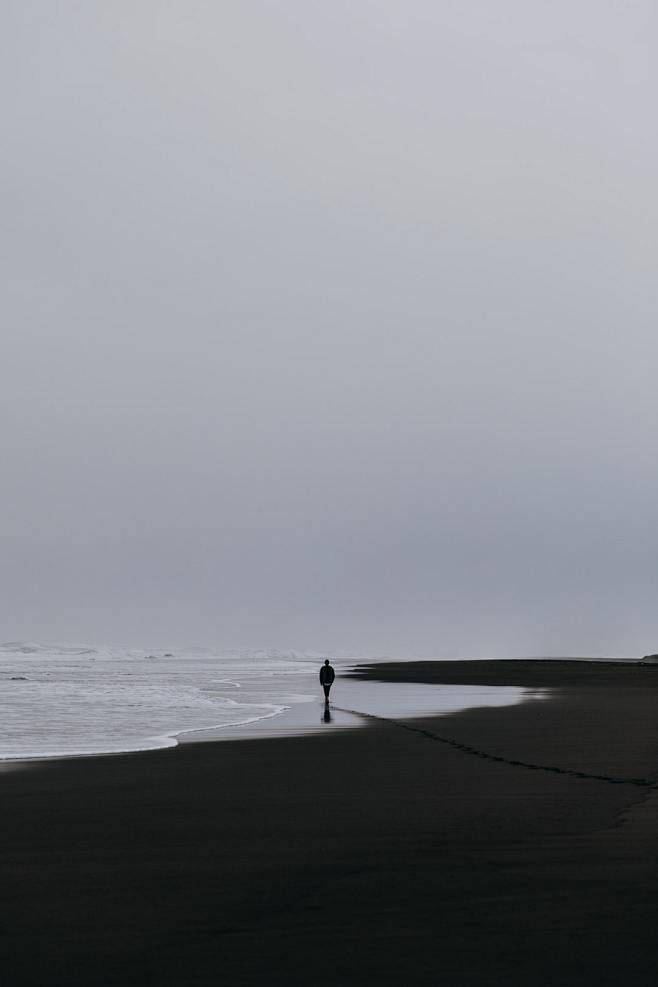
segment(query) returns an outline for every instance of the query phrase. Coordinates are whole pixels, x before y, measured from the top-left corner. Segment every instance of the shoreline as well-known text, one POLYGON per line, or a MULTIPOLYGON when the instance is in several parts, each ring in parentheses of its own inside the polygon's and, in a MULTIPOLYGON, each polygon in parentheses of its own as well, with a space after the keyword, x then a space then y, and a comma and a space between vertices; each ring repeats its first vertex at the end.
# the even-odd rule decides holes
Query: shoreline
POLYGON ((3 775, 3 812, 0 816, 0 887, 4 973, 11 986, 36 985, 250 985, 264 978, 294 985, 446 984, 456 987, 503 983, 515 986, 652 983, 658 958, 655 936, 658 865, 654 850, 658 797, 656 789, 608 782, 593 775, 654 778, 658 769, 658 677, 636 665, 553 667, 500 663, 403 663, 363 667, 355 675, 434 684, 440 679, 508 684, 511 676, 551 692, 547 701, 467 710, 440 717, 420 717, 401 727, 384 719, 361 728, 227 743, 188 743, 149 752, 35 762, 3 775), (429 734, 446 735, 471 751, 437 742, 429 734), (522 762, 558 767, 556 772, 532 769, 522 762))
MULTIPOLYGON (((355 725, 346 719, 356 711, 348 713, 338 705, 332 705, 331 724, 326 723, 317 713, 318 708, 323 711, 325 707, 320 697, 310 694, 305 700, 284 705, 271 706, 270 710, 260 715, 246 715, 244 719, 231 723, 220 722, 216 724, 179 729, 175 728, 162 733, 135 739, 131 746, 108 748, 86 748, 74 750, 39 751, 21 755, 0 756, 0 766, 11 764, 18 766, 35 762, 87 757, 92 758, 144 753, 149 751, 171 749, 182 744, 299 736, 355 725)), ((352 694, 358 676, 353 673, 362 665, 357 661, 340 667, 338 679, 343 697, 346 689, 352 694)), ((414 698, 400 705, 399 715, 419 715, 425 714, 447 715, 440 710, 441 700, 438 696, 436 708, 413 711, 414 698)), ((389 662, 367 662, 365 667, 389 666, 389 662)), ((465 694, 470 688, 465 691, 463 707, 468 708, 473 697, 465 694)), ((376 680, 385 684, 386 678, 376 680)), ((254 705, 263 709, 263 703, 254 705)), ((416 702, 423 706, 417 695, 416 702)), ((521 701, 517 697, 510 701, 521 701)))

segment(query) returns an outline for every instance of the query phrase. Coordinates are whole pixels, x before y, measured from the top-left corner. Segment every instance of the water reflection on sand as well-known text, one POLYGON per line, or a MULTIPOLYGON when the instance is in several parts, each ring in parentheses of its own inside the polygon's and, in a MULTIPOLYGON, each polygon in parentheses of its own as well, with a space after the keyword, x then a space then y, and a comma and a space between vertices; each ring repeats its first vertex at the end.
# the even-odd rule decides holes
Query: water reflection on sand
POLYGON ((547 691, 517 687, 502 687, 479 685, 442 685, 411 683, 390 683, 367 681, 348 677, 348 671, 355 666, 348 661, 334 662, 338 675, 331 692, 331 705, 325 709, 324 699, 320 694, 312 701, 298 705, 273 718, 244 726, 199 732, 180 738, 181 742, 196 742, 214 739, 220 740, 291 736, 316 733, 325 730, 362 728, 366 721, 352 711, 393 719, 408 719, 451 714, 465 709, 483 707, 503 707, 526 701, 537 701, 547 697, 547 691))

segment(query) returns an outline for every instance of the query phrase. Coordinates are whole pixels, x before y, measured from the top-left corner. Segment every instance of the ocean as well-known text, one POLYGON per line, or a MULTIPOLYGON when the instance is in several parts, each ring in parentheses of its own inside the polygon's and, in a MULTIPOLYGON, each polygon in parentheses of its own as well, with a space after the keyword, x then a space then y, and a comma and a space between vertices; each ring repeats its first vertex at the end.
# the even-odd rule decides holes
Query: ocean
MULTIPOLYGON (((315 712, 321 707, 317 671, 324 655, 316 652, 249 651, 225 652, 202 648, 149 650, 10 642, 0 645, 0 761, 136 751, 175 746, 179 741, 195 736, 231 737, 231 728, 253 725, 253 735, 268 735, 268 723, 278 717, 277 730, 285 732, 289 720, 291 732, 305 732, 326 719, 315 712), (281 717, 285 712, 307 705, 307 714, 281 717)), ((507 705, 528 698, 527 689, 392 685, 341 679, 340 672, 372 657, 332 658, 340 675, 333 693, 340 705, 381 716, 416 716, 450 712, 473 706, 507 705)), ((334 725, 359 726, 357 719, 342 717, 334 725)))
POLYGON ((177 736, 189 731, 243 724, 274 716, 293 705, 313 700, 317 661, 300 655, 269 652, 218 653, 199 648, 151 651, 113 648, 101 649, 71 645, 47 646, 14 642, 0 645, 0 759, 135 751, 175 745, 177 736))

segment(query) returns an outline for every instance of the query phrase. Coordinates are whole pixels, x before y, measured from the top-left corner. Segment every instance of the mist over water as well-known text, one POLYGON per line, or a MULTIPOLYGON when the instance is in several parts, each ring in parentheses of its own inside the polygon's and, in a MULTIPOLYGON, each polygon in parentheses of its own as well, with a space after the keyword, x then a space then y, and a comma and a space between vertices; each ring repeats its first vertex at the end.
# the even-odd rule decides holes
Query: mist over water
POLYGON ((658 469, 652 423, 658 419, 655 255, 658 220, 655 180, 656 7, 653 3, 503 1, 310 3, 305 0, 120 4, 4 2, 0 43, 0 101, 4 125, 0 367, 0 623, 3 639, 196 643, 219 648, 289 648, 456 657, 526 654, 640 654, 657 650, 658 469))

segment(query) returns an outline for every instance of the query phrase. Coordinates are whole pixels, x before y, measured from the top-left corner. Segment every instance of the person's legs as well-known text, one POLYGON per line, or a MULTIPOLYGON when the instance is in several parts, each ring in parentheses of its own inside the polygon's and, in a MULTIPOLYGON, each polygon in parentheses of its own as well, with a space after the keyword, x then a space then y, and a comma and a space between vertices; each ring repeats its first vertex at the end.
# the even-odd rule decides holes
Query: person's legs
POLYGON ((330 684, 323 684, 323 688, 325 697, 325 703, 329 703, 329 698, 330 684))

